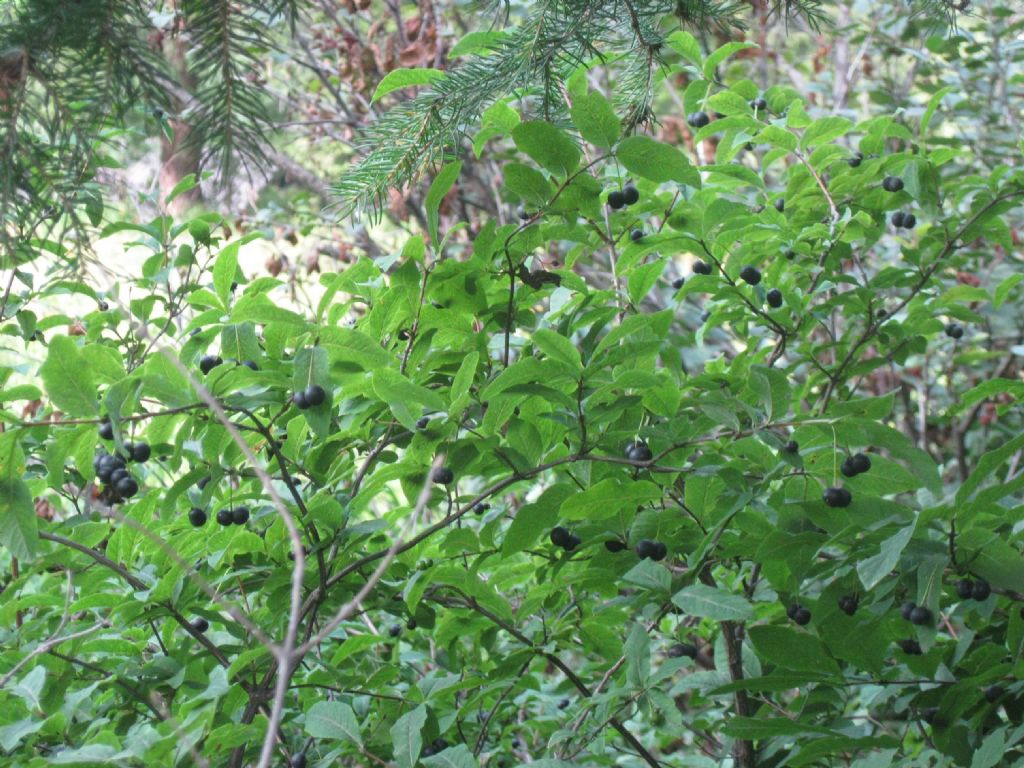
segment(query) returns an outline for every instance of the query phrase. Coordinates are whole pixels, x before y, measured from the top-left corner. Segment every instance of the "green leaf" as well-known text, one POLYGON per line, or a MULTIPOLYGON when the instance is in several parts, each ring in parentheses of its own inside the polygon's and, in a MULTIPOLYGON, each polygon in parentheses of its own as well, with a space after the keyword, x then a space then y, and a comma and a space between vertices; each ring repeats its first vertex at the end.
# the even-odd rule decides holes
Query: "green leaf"
POLYGON ((728 58, 740 50, 760 47, 755 44, 747 42, 729 42, 717 49, 708 56, 704 64, 703 71, 704 77, 709 80, 715 79, 715 71, 718 66, 728 58))
POLYGON ((390 72, 378 83, 371 100, 371 105, 384 96, 394 91, 402 88, 429 84, 444 78, 446 74, 441 70, 430 68, 400 68, 390 72))
POLYGON ((752 607, 746 599, 738 595, 703 584, 693 584, 675 593, 671 601, 688 615, 720 621, 745 621, 753 616, 752 607))
POLYGON ((621 135, 621 124, 611 105, 604 96, 596 92, 588 92, 575 98, 570 111, 573 122, 583 138, 597 147, 604 149, 611 148, 621 135))
POLYGON ((723 729, 724 733, 735 738, 755 740, 763 739, 781 735, 790 736, 804 734, 826 734, 830 735, 836 732, 823 727, 809 724, 783 717, 733 717, 727 721, 723 729))
POLYGON ((680 151, 674 147, 645 136, 636 135, 626 138, 618 144, 617 155, 619 160, 627 170, 640 177, 660 183, 672 181, 698 188, 701 186, 700 174, 680 151))
POLYGON ((544 168, 552 173, 565 177, 575 171, 580 161, 580 151, 564 132, 546 121, 531 121, 518 124, 511 133, 517 147, 544 168))
POLYGON ((37 521, 30 489, 20 478, 8 476, 0 477, 0 543, 15 557, 27 561, 35 557, 38 545, 37 521))
POLYGON ((422 739, 421 732, 427 717, 427 711, 425 706, 421 704, 398 719, 390 730, 393 746, 393 756, 399 768, 413 768, 417 761, 422 747, 422 739))
POLYGON ((898 562, 903 551, 911 539, 916 526, 916 522, 908 525, 882 543, 878 554, 858 562, 856 567, 858 575, 866 590, 870 590, 890 574, 898 562))
POLYGON ((649 559, 642 559, 621 578, 626 583, 633 584, 652 591, 661 595, 667 595, 671 588, 671 576, 668 569, 649 559))
POLYGON ((505 535, 501 549, 505 558, 529 547, 554 526, 558 519, 559 508, 564 501, 574 493, 574 487, 562 482, 546 489, 535 502, 523 505, 516 513, 505 535))
POLYGON ((425 765, 438 768, 478 768, 479 764, 476 758, 465 744, 459 744, 450 747, 435 755, 423 758, 421 762, 425 765))
POLYGON ((351 706, 345 703, 337 701, 320 701, 312 706, 306 714, 305 721, 305 732, 314 738, 335 739, 349 741, 361 746, 360 728, 355 714, 351 706))
POLYGON ((561 505, 561 516, 568 520, 594 519, 602 517, 609 517, 623 511, 631 510, 645 503, 661 498, 662 493, 660 488, 650 481, 642 480, 623 482, 615 476, 601 481, 587 490, 575 494, 561 505))
POLYGON ((330 424, 333 401, 329 370, 328 350, 321 346, 301 348, 296 354, 293 365, 292 390, 297 391, 305 389, 311 385, 316 384, 324 388, 327 395, 324 402, 317 406, 306 408, 302 413, 312 429, 320 437, 327 437, 330 433, 330 424))
POLYGON ((853 123, 846 118, 831 116, 815 120, 805 131, 799 144, 804 149, 831 142, 844 135, 852 129, 853 123))
POLYGON ((811 634, 780 626, 759 625, 748 628, 748 634, 758 655, 761 659, 790 670, 839 675, 839 667, 828 653, 823 643, 811 634))
POLYGON ((214 285, 217 296, 226 307, 231 291, 231 286, 237 274, 237 264, 239 245, 237 241, 226 246, 220 250, 213 268, 214 285))
POLYGON ((1008 461, 1010 457, 1024 446, 1024 432, 1012 438, 998 448, 988 452, 983 455, 972 472, 958 490, 956 496, 956 505, 962 505, 968 500, 987 478, 1008 461))
POLYGON ((540 208, 546 206, 553 195, 553 189, 544 175, 532 167, 518 163, 508 163, 503 170, 505 186, 518 197, 533 206, 540 208))
POLYGON ((549 329, 539 329, 532 334, 532 340, 536 347, 544 352, 547 356, 565 363, 578 370, 582 370, 582 360, 578 349, 571 341, 564 336, 549 329))
POLYGON ((457 179, 462 167, 461 161, 456 161, 443 167, 431 184, 425 199, 425 207, 428 224, 428 231, 435 249, 439 246, 438 226, 440 205, 457 179))
POLYGON ((96 388, 92 369, 74 340, 68 336, 60 335, 53 338, 50 344, 46 360, 39 370, 48 395, 55 406, 72 417, 83 417, 96 416, 99 411, 96 388))
POLYGON ((666 42, 671 48, 677 52, 685 59, 699 68, 703 67, 703 58, 699 44, 695 37, 690 33, 682 30, 676 30, 667 37, 666 42))

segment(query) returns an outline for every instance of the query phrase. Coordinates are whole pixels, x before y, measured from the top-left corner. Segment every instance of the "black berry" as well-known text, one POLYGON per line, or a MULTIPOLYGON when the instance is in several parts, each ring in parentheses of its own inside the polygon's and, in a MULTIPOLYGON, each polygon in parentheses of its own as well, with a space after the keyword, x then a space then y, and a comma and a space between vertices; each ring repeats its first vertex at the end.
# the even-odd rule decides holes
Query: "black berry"
POLYGON ((100 423, 98 430, 99 436, 101 439, 108 440, 112 440, 114 436, 113 426, 110 420, 107 419, 100 423))
POLYGON ((776 210, 780 212, 784 212, 785 208, 785 203, 784 198, 777 198, 774 203, 776 210))
POLYGON ((768 105, 766 100, 762 97, 758 97, 750 101, 749 104, 750 107, 755 110, 763 110, 767 109, 768 105))
POLYGON ((292 403, 300 410, 304 410, 309 407, 309 403, 306 397, 306 390, 300 390, 295 392, 294 392, 291 398, 292 403))
POLYGON ((809 609, 800 605, 794 612, 792 619, 795 623, 801 626, 805 626, 811 621, 812 615, 809 609))
POLYGON ((454 478, 454 473, 449 467, 439 467, 433 470, 432 477, 433 482, 444 485, 447 485, 453 482, 454 478))
POLYGON ((673 281, 672 286, 675 290, 679 290, 685 283, 685 279, 681 277, 673 281))
POLYGON ((613 190, 608 194, 607 203, 610 208, 617 210, 623 208, 626 204, 623 192, 618 190, 613 190))
POLYGON ((144 442, 137 442, 125 447, 130 451, 132 460, 139 463, 144 463, 149 460, 151 453, 151 449, 150 445, 144 442))
POLYGON ((639 191, 633 184, 627 184, 622 191, 623 198, 626 205, 633 205, 639 201, 639 191))
POLYGON ((979 579, 974 584, 972 591, 972 598, 977 601, 984 601, 991 595, 991 586, 985 579, 979 579))
POLYGON ((778 308, 782 306, 783 302, 783 296, 781 290, 774 288, 768 291, 766 295, 766 301, 769 306, 773 308, 778 308))
POLYGON ((191 524, 195 527, 202 527, 207 521, 207 513, 202 509, 197 507, 191 509, 188 514, 188 518, 191 524))
POLYGON ((192 625, 194 629, 201 633, 206 632, 209 628, 209 622, 204 618, 200 617, 192 622, 192 625))
POLYGON ((756 285, 760 283, 762 278, 761 272, 754 266, 750 265, 743 267, 739 275, 742 280, 750 285, 756 285))
POLYGON ((550 541, 556 546, 564 548, 569 542, 572 535, 569 530, 561 526, 557 526, 550 531, 550 541))
POLYGON ((307 764, 307 759, 305 753, 300 752, 292 756, 290 763, 291 768, 306 768, 307 764))
POLYGON ((231 514, 232 522, 236 525, 243 525, 250 519, 250 510, 244 506, 240 506, 231 510, 231 514))
POLYGON ((699 129, 709 124, 710 120, 709 116, 704 111, 698 111, 692 113, 687 116, 687 122, 691 127, 699 129))
POLYGON ((870 459, 866 454, 858 452, 849 458, 850 463, 856 474, 862 474, 868 472, 871 467, 871 463, 870 459))
POLYGON ((693 266, 693 270, 694 274, 703 275, 712 275, 712 266, 701 260, 697 260, 693 266))
POLYGON ((629 546, 624 542, 617 539, 605 540, 605 546, 608 551, 613 553, 617 553, 625 550, 629 546))
POLYGON ((988 702, 993 703, 999 699, 1004 694, 1004 690, 1001 686, 995 685, 987 687, 984 691, 984 697, 988 702))
POLYGON ((569 535, 568 540, 563 548, 567 551, 572 551, 582 544, 581 538, 573 533, 569 535))
POLYGON ((901 211, 898 211, 892 214, 891 220, 891 224, 896 228, 901 228, 904 226, 905 218, 905 213, 901 211))
POLYGON ((316 384, 312 384, 305 389, 304 394, 309 407, 313 407, 321 405, 326 400, 326 392, 322 386, 316 384))
POLYGON ((907 229, 911 229, 915 228, 917 223, 915 214, 909 213, 904 217, 903 223, 903 227, 907 229))
POLYGON ((627 445, 625 452, 625 456, 628 460, 643 462, 649 461, 654 457, 648 445, 643 441, 638 440, 627 445))
POLYGON ((388 634, 394 638, 399 636, 402 630, 402 628, 400 624, 395 623, 390 626, 388 630, 388 634))
POLYGON ((216 520, 219 525, 224 526, 230 526, 233 522, 233 517, 232 510, 228 508, 222 508, 216 512, 216 520))
POLYGON ((847 159, 848 166, 855 168, 859 166, 862 162, 864 158, 863 152, 856 151, 853 156, 847 159))
POLYGON ((139 490, 138 484, 134 478, 128 476, 122 478, 115 483, 114 490, 118 496, 125 499, 133 497, 139 490))
POLYGON ((855 614, 859 605, 858 599, 852 595, 844 595, 839 598, 838 603, 839 609, 848 615, 851 616, 855 614))
POLYGON ((929 609, 923 606, 917 606, 911 611, 909 619, 913 624, 920 626, 931 625, 933 618, 933 614, 929 609))
POLYGON ((964 600, 971 599, 973 596, 974 582, 969 579, 961 579, 956 582, 955 589, 957 596, 964 600))
POLYGON ((201 358, 199 365, 201 372, 205 375, 209 373, 214 368, 222 364, 223 360, 219 356, 207 355, 201 358))
POLYGON ((963 337, 964 331, 961 325, 954 323, 950 323, 944 329, 947 336, 953 339, 958 340, 963 337))
POLYGON ((835 508, 846 508, 852 501, 852 495, 846 488, 840 487, 828 487, 823 494, 823 500, 829 506, 835 508))
POLYGON ((642 539, 637 544, 635 550, 638 556, 642 559, 651 559, 657 561, 664 559, 667 554, 667 546, 661 542, 648 539, 642 539))
POLYGON ((916 603, 909 601, 902 603, 900 610, 900 613, 903 619, 909 621, 913 612, 917 607, 916 603))
POLYGON ((799 451, 799 444, 793 440, 789 440, 783 447, 783 451, 787 453, 793 454, 797 454, 799 451))
POLYGON ((900 177, 892 176, 888 176, 883 179, 882 185, 884 190, 890 192, 900 192, 904 187, 904 182, 900 177))
POLYGON ((667 651, 667 655, 672 658, 687 657, 693 659, 697 657, 697 649, 695 645, 688 643, 678 643, 671 646, 667 651))
POLYGON ((910 638, 899 641, 899 646, 904 653, 910 655, 922 655, 922 650, 919 643, 915 640, 910 638))
POLYGON ((631 241, 635 242, 639 242, 643 239, 644 233, 642 229, 635 229, 631 231, 630 236, 631 241))

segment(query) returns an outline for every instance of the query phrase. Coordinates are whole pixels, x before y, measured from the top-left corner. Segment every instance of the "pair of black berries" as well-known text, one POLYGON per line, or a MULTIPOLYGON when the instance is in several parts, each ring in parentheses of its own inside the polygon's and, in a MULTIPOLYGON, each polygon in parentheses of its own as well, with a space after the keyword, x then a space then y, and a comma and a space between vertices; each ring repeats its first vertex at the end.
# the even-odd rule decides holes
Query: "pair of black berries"
POLYGON ((841 464, 840 471, 845 477, 851 478, 867 472, 871 469, 871 463, 870 459, 866 454, 858 452, 846 458, 841 464))
POLYGON ((710 123, 710 118, 706 112, 701 111, 697 111, 687 115, 686 121, 690 127, 698 129, 705 127, 710 123))
POLYGON ((957 596, 964 600, 971 599, 978 601, 985 601, 991 594, 991 586, 986 580, 980 579, 973 581, 969 579, 963 579, 956 582, 955 589, 957 596))
POLYGON ((852 495, 850 491, 843 487, 828 487, 823 493, 823 500, 827 506, 834 508, 844 508, 849 506, 852 502, 852 495))
POLYGON ((898 228, 913 229, 917 225, 916 216, 912 213, 906 213, 902 211, 898 211, 892 214, 891 221, 893 227, 898 228))
POLYGON ((948 323, 944 330, 945 334, 950 338, 957 340, 961 339, 964 335, 964 331, 963 327, 955 323, 948 323))
MULTIPOLYGON (((638 540, 635 550, 637 555, 640 559, 650 559, 653 561, 660 561, 666 558, 668 553, 667 547, 663 542, 647 539, 638 540)), ((628 544, 620 539, 611 539, 604 542, 605 546, 608 551, 612 553, 616 553, 624 551, 628 548, 628 544)))
MULTIPOLYGON (((126 468, 126 459, 119 455, 112 455, 104 452, 98 454, 95 458, 93 464, 97 479, 106 485, 117 499, 127 499, 133 497, 139 490, 139 485, 126 468)), ((150 455, 146 452, 146 458, 150 455)))
MULTIPOLYGON (((233 508, 223 508, 219 510, 216 515, 216 519, 218 524, 225 527, 232 525, 243 525, 250 519, 250 511, 245 505, 233 508)), ((190 520, 192 514, 190 511, 190 520)))
POLYGON ((550 540, 556 546, 568 551, 573 551, 583 542, 578 536, 562 526, 555 526, 550 533, 550 540))
POLYGON ((626 206, 634 204, 639 201, 639 190, 632 184, 628 184, 621 190, 613 190, 608 194, 607 201, 608 206, 614 210, 619 210, 626 206))
POLYGON ((326 399, 326 390, 321 386, 313 383, 304 389, 294 392, 291 399, 293 404, 299 409, 303 410, 323 404, 326 399))
POLYGON ((801 626, 805 626, 811 621, 812 615, 809 609, 802 605, 794 602, 787 607, 787 616, 795 623, 801 626))
POLYGON ((911 601, 908 601, 903 603, 900 609, 900 613, 903 619, 909 621, 915 625, 920 626, 927 626, 932 624, 934 618, 931 610, 924 606, 920 606, 911 601))

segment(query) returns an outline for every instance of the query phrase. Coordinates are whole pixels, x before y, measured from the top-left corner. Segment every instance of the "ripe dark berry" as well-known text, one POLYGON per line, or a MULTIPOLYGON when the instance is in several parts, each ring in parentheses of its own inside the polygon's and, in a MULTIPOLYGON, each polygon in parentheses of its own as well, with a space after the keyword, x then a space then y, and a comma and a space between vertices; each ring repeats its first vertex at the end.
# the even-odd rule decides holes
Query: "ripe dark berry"
POLYGON ((304 394, 309 407, 315 407, 320 405, 326 400, 326 392, 322 386, 316 384, 312 384, 305 389, 304 394))
POLYGON ((916 603, 909 601, 902 603, 900 610, 900 613, 903 619, 909 621, 912 613, 917 607, 916 603))
POLYGON ((984 601, 991 595, 991 586, 985 579, 979 579, 974 584, 972 591, 972 598, 977 601, 984 601))
POLYGON ((797 454, 799 451, 799 444, 793 440, 789 440, 783 447, 783 451, 787 453, 793 454, 797 454))
POLYGON ((1004 690, 1001 686, 995 685, 987 687, 984 691, 984 697, 988 702, 993 703, 999 699, 1004 694, 1004 690))
POLYGON ((197 488, 201 491, 210 483, 212 479, 212 475, 207 475, 199 480, 197 483, 197 488))
POLYGON ((914 229, 917 223, 915 214, 909 213, 904 217, 903 224, 903 228, 908 229, 914 229))
POLYGON ((617 539, 605 540, 605 546, 608 551, 612 553, 617 553, 625 550, 629 546, 624 542, 617 539))
POLYGON ((846 457, 840 466, 840 472, 846 477, 854 477, 857 473, 852 464, 850 457, 846 457))
POLYGON ((631 231, 630 236, 631 241, 638 242, 642 240, 644 236, 644 233, 642 229, 635 229, 631 231))
POLYGON ((101 311, 106 311, 109 309, 109 305, 106 301, 100 300, 98 303, 98 309, 101 311))
POLYGON ((763 110, 767 109, 768 105, 766 100, 762 97, 758 97, 750 101, 749 104, 750 107, 755 110, 763 110))
POLYGON ((139 489, 138 484, 134 478, 129 476, 123 478, 116 482, 114 489, 117 495, 122 498, 127 499, 132 497, 138 493, 139 489))
POLYGON ((964 600, 971 599, 973 596, 974 582, 969 579, 961 579, 956 582, 955 589, 957 596, 964 600))
POLYGON ((904 653, 910 655, 922 655, 922 650, 919 643, 915 640, 910 638, 899 641, 899 646, 904 653))
POLYGON ((232 510, 228 508, 222 508, 216 512, 216 520, 219 525, 224 526, 230 526, 233 522, 233 517, 232 510))
POLYGON ((673 289, 678 290, 685 284, 685 279, 681 277, 673 281, 672 285, 673 289))
POLYGON ((561 526, 555 526, 550 533, 550 541, 556 546, 564 548, 570 541, 572 534, 565 528, 561 526))
POLYGON ((633 205, 639 201, 639 191, 633 184, 627 184, 622 191, 624 201, 626 205, 633 205))
POLYGON ((301 752, 292 756, 290 763, 291 768, 307 768, 307 759, 305 753, 301 752))
POLYGON ((688 643, 678 643, 671 646, 667 651, 667 655, 672 658, 687 657, 692 659, 696 658, 698 652, 695 645, 688 643))
POLYGON ((699 129, 709 124, 710 120, 709 116, 704 111, 698 111, 692 113, 687 116, 687 122, 691 127, 699 129))
POLYGON ((300 390, 295 392, 294 392, 291 398, 292 403, 300 410, 304 410, 309 407, 309 403, 306 397, 306 390, 300 390))
POLYGON ((188 514, 188 518, 191 524, 195 527, 202 527, 207 521, 207 514, 203 509, 196 507, 190 510, 188 514))
POLYGON ((131 477, 128 471, 122 467, 116 467, 110 472, 108 481, 111 485, 115 485, 125 479, 131 477))
POLYGON ((900 192, 904 187, 904 182, 900 177, 892 176, 888 176, 883 179, 882 187, 885 191, 892 192, 900 192))
POLYGON ((855 614, 859 605, 858 599, 852 595, 844 595, 839 598, 838 603, 839 609, 848 615, 851 616, 855 614))
POLYGON ((931 625, 933 618, 933 614, 929 609, 923 606, 917 606, 911 611, 909 619, 913 624, 920 626, 931 625))
POLYGON ((243 525, 250 519, 250 510, 244 506, 235 507, 231 512, 232 522, 236 525, 243 525))
POLYGON ((870 458, 865 454, 859 452, 848 458, 856 474, 862 474, 868 472, 871 467, 871 463, 870 458))
POLYGON ((570 704, 570 699, 566 698, 562 698, 557 705, 560 710, 566 709, 570 704))
POLYGON ((785 207, 785 203, 784 198, 777 198, 774 203, 776 210, 780 212, 784 212, 785 207))
POLYGON ((750 285, 756 285, 760 283, 762 278, 761 272, 756 268, 750 265, 743 267, 739 275, 742 280, 750 285))
POLYGON ((209 373, 214 368, 222 364, 224 362, 219 356, 207 355, 201 358, 199 365, 201 372, 205 375, 209 373))
POLYGON ((964 332, 963 328, 959 325, 955 323, 950 323, 945 328, 945 334, 952 339, 958 340, 963 337, 964 332))
POLYGON ((400 624, 395 623, 390 626, 388 632, 389 635, 394 638, 399 636, 402 630, 402 628, 400 624))
POLYGON ((619 190, 613 190, 608 194, 607 201, 608 206, 613 209, 616 210, 623 208, 626 204, 623 192, 619 190))
POLYGON ((518 218, 521 220, 528 220, 531 216, 524 206, 520 206, 517 211, 518 218))
POLYGON ((792 617, 792 620, 797 624, 801 626, 805 626, 811 621, 812 615, 809 609, 803 606, 799 606, 792 617))
POLYGON ((415 630, 418 626, 415 618, 410 618, 405 625, 408 630, 415 630))
POLYGON ((712 266, 701 260, 697 260, 693 266, 693 270, 694 274, 703 275, 712 275, 712 266))
POLYGON ((768 291, 766 295, 766 301, 769 306, 773 308, 778 308, 782 306, 783 302, 783 294, 779 289, 773 288, 768 291))
POLYGON ((449 467, 439 467, 433 470, 432 477, 433 482, 444 485, 447 485, 453 482, 454 478, 454 473, 449 467))
POLYGON ((897 228, 901 228, 904 226, 905 218, 905 213, 901 211, 898 211, 892 214, 891 223, 893 227, 897 228))
POLYGON ((150 445, 144 442, 130 443, 126 448, 130 451, 132 461, 140 463, 144 463, 149 460, 151 453, 151 449, 150 445))
POLYGON ((638 556, 642 559, 662 560, 667 554, 667 548, 663 543, 648 539, 642 539, 637 544, 635 550, 638 556))
POLYGON ((424 429, 428 426, 429 422, 429 418, 425 416, 416 421, 415 427, 420 430, 424 429))
POLYGON ((823 500, 829 506, 835 508, 846 508, 852 501, 852 495, 846 488, 840 487, 828 487, 823 494, 823 500))
POLYGON ((864 158, 863 152, 856 151, 853 156, 847 159, 848 166, 855 168, 859 166, 862 162, 864 158))
POLYGON ((112 440, 114 436, 114 432, 112 423, 109 418, 101 422, 98 429, 99 438, 106 440, 112 440))
POLYGON ((483 502, 479 502, 473 506, 473 511, 476 515, 481 516, 487 512, 490 508, 490 504, 483 502))
POLYGON ((204 618, 200 617, 192 622, 192 625, 194 629, 201 633, 205 633, 209 628, 209 622, 204 618))
POLYGON ((243 360, 240 364, 248 368, 253 371, 258 371, 259 369, 258 365, 254 361, 250 360, 243 360))
POLYGON ((625 452, 625 457, 630 460, 634 461, 643 462, 649 461, 654 457, 648 445, 643 441, 637 440, 627 445, 625 452))
POLYGON ((567 551, 572 551, 582 544, 581 538, 577 534, 571 533, 569 537, 563 548, 567 551))

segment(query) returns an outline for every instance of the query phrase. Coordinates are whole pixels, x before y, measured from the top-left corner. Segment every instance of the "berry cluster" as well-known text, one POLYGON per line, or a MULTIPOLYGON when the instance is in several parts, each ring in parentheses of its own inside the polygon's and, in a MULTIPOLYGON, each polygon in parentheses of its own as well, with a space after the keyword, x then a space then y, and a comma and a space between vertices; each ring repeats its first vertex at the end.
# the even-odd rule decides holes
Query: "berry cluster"
POLYGON ((322 386, 315 384, 311 384, 303 390, 299 390, 293 393, 291 400, 298 409, 303 410, 321 405, 326 399, 326 391, 322 386))
POLYGON ((840 468, 840 472, 846 477, 851 478, 869 471, 871 467, 871 462, 869 457, 863 453, 856 453, 846 458, 843 462, 840 468))
POLYGON ((632 184, 628 184, 621 190, 612 190, 607 197, 607 205, 614 210, 618 210, 629 205, 634 204, 639 201, 639 190, 632 184))

